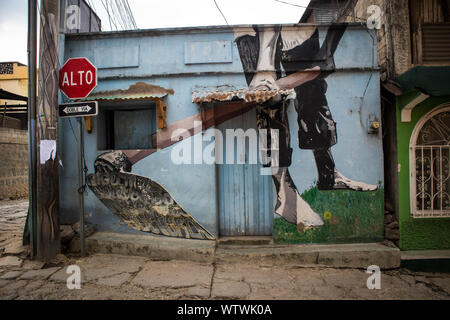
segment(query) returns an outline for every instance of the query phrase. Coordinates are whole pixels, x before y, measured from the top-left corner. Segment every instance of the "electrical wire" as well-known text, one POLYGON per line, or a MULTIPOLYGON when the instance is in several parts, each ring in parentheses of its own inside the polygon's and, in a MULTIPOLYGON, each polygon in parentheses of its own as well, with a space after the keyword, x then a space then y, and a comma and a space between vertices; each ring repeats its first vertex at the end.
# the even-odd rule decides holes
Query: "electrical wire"
MULTIPOLYGON (((305 9, 308 9, 320 11, 328 11, 331 9, 329 8, 317 7, 307 6, 303 5, 295 4, 281 0, 273 0, 275 1, 284 4, 288 5, 305 9)), ((356 19, 358 19, 362 21, 366 21, 367 19, 359 17, 351 13, 350 15, 356 19)))
POLYGON ((100 0, 103 7, 108 17, 109 25, 111 31, 128 30, 133 30, 138 28, 131 9, 129 5, 128 0, 100 0))
MULTIPOLYGON (((308 7, 309 6, 295 4, 287 2, 280 0, 275 0, 273 1, 279 2, 284 4, 293 6, 307 9, 308 7)), ((324 10, 324 8, 317 8, 309 7, 311 9, 320 9, 324 10)))
POLYGON ((106 12, 108 16, 109 21, 110 29, 113 30, 112 24, 114 24, 116 30, 117 30, 117 26, 115 24, 115 20, 114 22, 111 18, 111 16, 109 12, 108 4, 105 0, 105 3, 104 0, 101 0, 101 2, 106 11, 106 12))
POLYGON ((228 26, 229 24, 225 16, 222 12, 216 1, 217 0, 213 0, 218 10, 222 16, 225 21, 228 26))

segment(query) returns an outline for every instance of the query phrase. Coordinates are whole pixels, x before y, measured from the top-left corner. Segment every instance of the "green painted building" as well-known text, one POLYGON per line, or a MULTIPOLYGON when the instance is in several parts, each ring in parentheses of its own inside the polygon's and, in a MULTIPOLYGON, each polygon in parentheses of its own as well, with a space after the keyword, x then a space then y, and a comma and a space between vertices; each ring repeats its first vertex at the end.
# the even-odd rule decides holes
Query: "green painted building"
POLYGON ((396 122, 398 173, 398 217, 400 237, 399 246, 403 250, 450 249, 450 98, 450 67, 429 67, 420 66, 411 69, 398 77, 397 82, 401 85, 403 93, 396 97, 396 122))

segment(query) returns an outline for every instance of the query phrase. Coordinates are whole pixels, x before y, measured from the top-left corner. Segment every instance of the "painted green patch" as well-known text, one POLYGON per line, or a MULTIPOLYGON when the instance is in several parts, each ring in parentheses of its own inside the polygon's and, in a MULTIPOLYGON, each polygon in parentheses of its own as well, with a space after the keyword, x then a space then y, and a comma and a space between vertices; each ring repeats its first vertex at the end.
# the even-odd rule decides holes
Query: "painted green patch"
POLYGON ((438 218, 440 219, 411 219, 411 221, 403 221, 400 226, 402 233, 401 243, 404 248, 413 248, 413 250, 445 249, 450 248, 450 219, 438 218))
POLYGON ((316 187, 312 187, 301 195, 304 200, 321 216, 325 223, 323 227, 310 229, 303 233, 297 232, 297 226, 290 223, 281 218, 274 220, 273 235, 275 243, 340 243, 380 241, 383 237, 384 219, 384 189, 381 188, 373 192, 339 191, 319 191, 316 187))

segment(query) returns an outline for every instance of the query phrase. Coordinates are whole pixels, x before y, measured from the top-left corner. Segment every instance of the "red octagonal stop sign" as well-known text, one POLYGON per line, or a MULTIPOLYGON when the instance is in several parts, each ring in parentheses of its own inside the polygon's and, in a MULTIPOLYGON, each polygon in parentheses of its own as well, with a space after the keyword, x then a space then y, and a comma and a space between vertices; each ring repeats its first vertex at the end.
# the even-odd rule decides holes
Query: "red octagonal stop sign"
POLYGON ((84 58, 74 58, 68 59, 59 71, 59 86, 61 91, 70 99, 81 99, 87 97, 92 90, 97 86, 97 69, 88 59, 83 57, 84 58))

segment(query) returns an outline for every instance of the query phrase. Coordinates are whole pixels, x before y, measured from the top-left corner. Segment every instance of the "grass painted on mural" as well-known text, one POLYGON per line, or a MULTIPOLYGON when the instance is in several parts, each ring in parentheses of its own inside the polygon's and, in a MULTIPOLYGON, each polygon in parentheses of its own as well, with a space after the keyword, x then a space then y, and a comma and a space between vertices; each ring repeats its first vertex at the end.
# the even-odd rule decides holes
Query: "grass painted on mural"
POLYGON ((310 229, 300 234, 297 230, 297 226, 288 222, 282 218, 275 218, 273 230, 275 243, 319 243, 360 242, 381 241, 383 236, 384 214, 384 189, 380 187, 377 191, 369 192, 358 192, 346 190, 323 191, 319 191, 316 187, 312 187, 301 195, 304 200, 308 202, 312 209, 320 215, 324 221, 323 227, 310 229))

